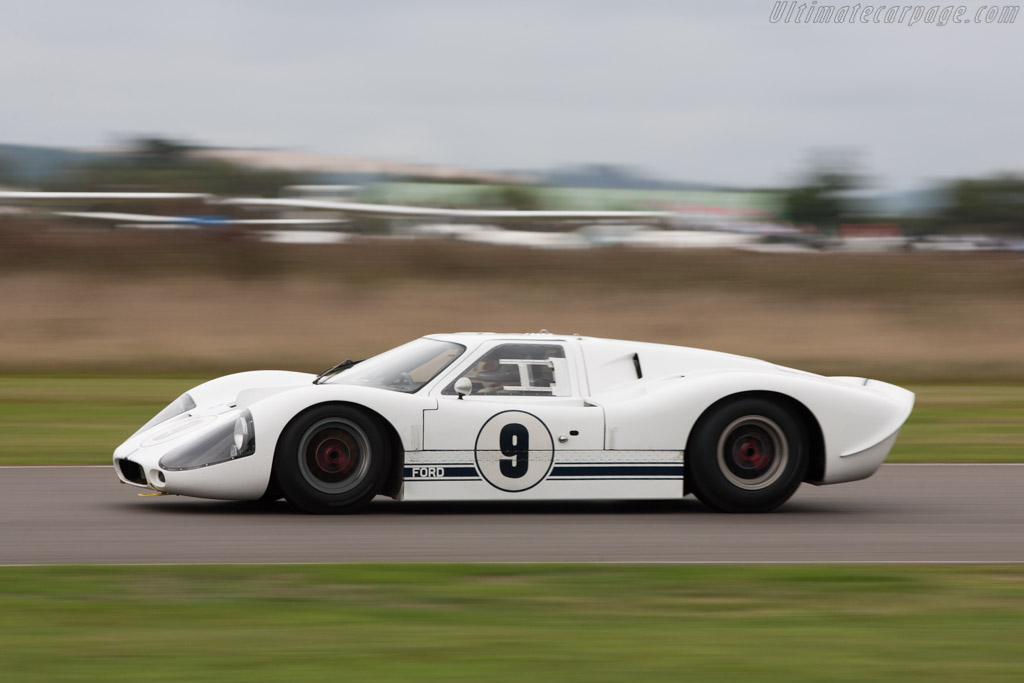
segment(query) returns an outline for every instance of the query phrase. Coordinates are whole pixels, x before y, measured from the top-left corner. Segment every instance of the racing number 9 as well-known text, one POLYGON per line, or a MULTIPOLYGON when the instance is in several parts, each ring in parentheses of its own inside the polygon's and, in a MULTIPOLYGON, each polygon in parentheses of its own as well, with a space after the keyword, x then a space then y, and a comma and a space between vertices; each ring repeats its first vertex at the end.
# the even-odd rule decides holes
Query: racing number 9
POLYGON ((506 410, 491 416, 480 429, 474 447, 474 456, 476 467, 483 479, 496 489, 509 493, 517 493, 529 490, 543 481, 554 467, 554 441, 548 428, 538 417, 524 411, 506 410))
POLYGON ((524 425, 516 423, 509 423, 502 428, 499 435, 499 447, 502 455, 511 459, 501 459, 500 464, 501 474, 509 478, 518 479, 525 475, 529 466, 529 431, 524 425))

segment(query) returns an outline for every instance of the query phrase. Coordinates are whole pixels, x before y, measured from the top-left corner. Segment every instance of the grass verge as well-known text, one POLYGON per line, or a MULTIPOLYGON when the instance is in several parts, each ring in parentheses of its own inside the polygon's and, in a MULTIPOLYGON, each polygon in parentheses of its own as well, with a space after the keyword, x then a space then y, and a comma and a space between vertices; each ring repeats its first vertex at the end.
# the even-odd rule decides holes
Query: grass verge
POLYGON ((1019 644, 1024 633, 1024 570, 1018 567, 881 567, 817 566, 720 567, 553 565, 409 565, 0 568, 0 669, 13 680, 238 680, 419 680, 514 681, 731 680, 788 681, 798 680, 1017 681, 1024 676, 1019 644))
POLYGON ((914 411, 903 430, 890 457, 889 462, 1024 462, 1024 385, 911 385, 907 387, 917 394, 914 411))
MULTIPOLYGON (((120 378, 0 376, 0 465, 55 464, 108 464, 112 449, 178 395, 203 380, 186 378, 140 379, 120 378)), ((888 461, 893 462, 1024 462, 1024 385, 908 385, 917 395, 917 405, 888 461)))

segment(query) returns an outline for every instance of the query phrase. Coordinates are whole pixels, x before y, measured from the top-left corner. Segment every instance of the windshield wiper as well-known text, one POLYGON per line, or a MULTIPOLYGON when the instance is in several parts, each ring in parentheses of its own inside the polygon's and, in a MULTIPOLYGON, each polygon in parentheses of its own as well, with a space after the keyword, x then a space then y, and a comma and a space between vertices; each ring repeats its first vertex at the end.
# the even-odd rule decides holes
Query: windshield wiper
POLYGON ((312 382, 314 385, 319 384, 333 376, 363 361, 361 360, 354 360, 348 359, 326 370, 318 375, 312 382))

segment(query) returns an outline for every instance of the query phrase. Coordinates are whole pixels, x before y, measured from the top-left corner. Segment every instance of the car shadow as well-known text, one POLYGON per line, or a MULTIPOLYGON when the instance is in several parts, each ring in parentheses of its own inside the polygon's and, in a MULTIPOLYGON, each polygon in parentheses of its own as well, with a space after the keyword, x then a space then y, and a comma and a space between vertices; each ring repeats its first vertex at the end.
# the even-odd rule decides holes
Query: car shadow
MULTIPOLYGON (((603 514, 626 515, 706 515, 725 519, 739 516, 773 518, 781 516, 816 514, 850 514, 859 510, 841 504, 792 500, 771 513, 747 515, 720 514, 694 499, 647 501, 519 501, 401 502, 378 497, 357 515, 363 517, 502 515, 599 515, 603 514)), ((282 499, 275 501, 214 501, 175 496, 169 496, 147 501, 127 501, 114 504, 117 509, 130 511, 134 514, 165 514, 251 516, 309 516, 282 499)))

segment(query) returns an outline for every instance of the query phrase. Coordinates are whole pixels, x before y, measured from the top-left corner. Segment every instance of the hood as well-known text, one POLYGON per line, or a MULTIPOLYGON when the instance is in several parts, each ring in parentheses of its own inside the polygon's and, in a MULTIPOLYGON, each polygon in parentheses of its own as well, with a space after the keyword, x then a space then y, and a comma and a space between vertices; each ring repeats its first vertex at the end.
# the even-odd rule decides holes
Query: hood
POLYGON ((222 404, 235 405, 243 408, 265 398, 290 389, 311 385, 315 375, 307 373, 269 370, 244 372, 218 378, 197 386, 187 392, 198 407, 204 407, 222 404))

